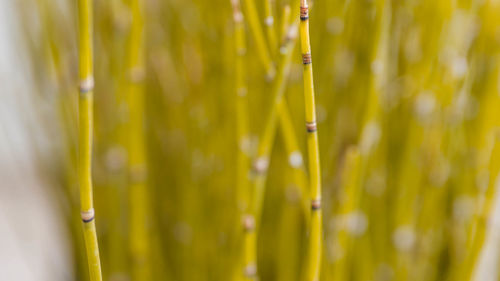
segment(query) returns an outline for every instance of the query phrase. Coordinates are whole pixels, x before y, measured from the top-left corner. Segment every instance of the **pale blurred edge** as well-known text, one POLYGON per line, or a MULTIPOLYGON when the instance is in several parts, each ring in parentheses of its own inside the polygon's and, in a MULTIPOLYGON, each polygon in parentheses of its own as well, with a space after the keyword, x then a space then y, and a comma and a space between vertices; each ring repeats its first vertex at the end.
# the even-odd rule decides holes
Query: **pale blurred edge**
POLYGON ((55 189, 51 187, 51 183, 41 176, 35 153, 48 156, 53 152, 61 138, 57 133, 57 119, 49 109, 50 101, 43 105, 34 100, 34 92, 32 68, 27 56, 27 51, 21 39, 19 21, 15 11, 16 1, 0 0, 0 63, 0 265, 0 280, 15 281, 74 280, 73 263, 68 233, 53 193, 55 189), (55 122, 46 122, 51 119, 55 122))

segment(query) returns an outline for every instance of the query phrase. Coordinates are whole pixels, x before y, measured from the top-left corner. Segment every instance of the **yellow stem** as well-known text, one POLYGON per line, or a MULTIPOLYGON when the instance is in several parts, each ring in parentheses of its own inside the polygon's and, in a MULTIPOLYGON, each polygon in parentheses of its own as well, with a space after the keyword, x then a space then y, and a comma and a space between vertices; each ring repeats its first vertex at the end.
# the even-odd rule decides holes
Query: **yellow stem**
POLYGON ((310 222, 310 230, 308 244, 308 259, 306 265, 305 276, 305 280, 310 281, 318 281, 320 273, 322 240, 322 222, 321 199, 321 181, 319 152, 314 93, 313 76, 309 30, 309 10, 307 0, 301 0, 300 9, 300 33, 303 67, 304 96, 305 100, 305 117, 307 133, 307 141, 308 159, 310 182, 311 215, 310 222))
POLYGON ((89 269, 90 281, 102 281, 101 268, 95 222, 95 212, 93 206, 92 181, 92 175, 91 173, 92 165, 93 115, 93 87, 94 85, 92 65, 92 0, 78 0, 79 39, 79 68, 80 90, 78 107, 79 111, 79 138, 78 161, 78 177, 80 189, 81 213, 83 224, 83 231, 89 269))
POLYGON ((306 200, 302 200, 303 196, 307 191, 307 177, 304 166, 302 153, 299 147, 288 107, 285 99, 282 99, 282 103, 278 108, 279 119, 281 131, 285 145, 286 152, 288 157, 288 163, 291 169, 292 169, 294 186, 296 187, 299 194, 300 202, 304 216, 306 216, 306 221, 308 220, 309 208, 306 200))
POLYGON ((284 38, 288 29, 289 25, 291 10, 289 5, 285 5, 283 8, 280 33, 280 38, 284 38))
POLYGON ((259 22, 257 10, 255 4, 254 0, 244 0, 249 26, 255 40, 256 45, 259 58, 264 65, 266 71, 266 75, 269 79, 273 79, 275 75, 275 68, 272 62, 269 51, 268 51, 260 23, 259 22))
POLYGON ((128 148, 129 182, 130 224, 130 248, 132 260, 131 268, 132 272, 132 280, 151 280, 150 242, 151 238, 148 223, 149 213, 149 198, 147 188, 147 174, 146 157, 145 132, 144 128, 145 116, 145 107, 143 83, 145 76, 144 70, 143 37, 143 29, 144 25, 142 13, 142 0, 129 0, 128 4, 131 12, 132 18, 129 36, 127 44, 127 91, 127 101, 129 112, 128 148))
POLYGON ((334 271, 334 280, 342 281, 351 279, 348 269, 354 231, 349 228, 349 220, 355 220, 362 215, 359 211, 359 204, 361 193, 360 173, 361 169, 359 150, 355 147, 349 147, 346 151, 344 163, 342 170, 339 196, 337 211, 337 216, 335 220, 339 224, 336 224, 335 239, 337 243, 339 254, 333 265, 334 271))
MULTIPOLYGON (((283 105, 282 101, 291 64, 291 60, 295 43, 296 26, 294 24, 290 29, 289 35, 285 41, 281 50, 281 59, 276 80, 274 82, 274 86, 272 91, 273 95, 273 104, 267 117, 263 134, 260 139, 257 151, 257 157, 253 164, 253 169, 254 173, 252 194, 253 198, 251 204, 252 219, 257 229, 259 225, 265 191, 265 186, 270 154, 275 137, 278 118, 278 114, 279 108, 283 105)), ((255 235, 255 238, 248 239, 254 243, 253 248, 256 251, 257 234, 254 233, 254 229, 247 231, 248 235, 255 235)), ((253 260, 247 264, 252 268, 256 268, 256 262, 253 260)), ((256 254, 252 255, 255 259, 256 254)), ((253 271, 257 273, 256 269, 253 271)))
POLYGON ((283 106, 283 97, 286 86, 286 79, 290 70, 292 54, 295 43, 296 26, 294 25, 290 27, 289 35, 282 48, 281 55, 282 57, 276 80, 272 91, 273 103, 270 111, 266 119, 264 131, 258 145, 257 152, 257 157, 253 164, 253 168, 255 173, 254 184, 254 198, 253 207, 255 211, 255 219, 259 220, 263 201, 265 182, 269 163, 269 159, 276 131, 278 118, 279 108, 283 106))
POLYGON ((265 0, 264 10, 265 14, 264 25, 265 23, 266 29, 266 33, 269 45, 270 45, 271 54, 275 54, 278 47, 278 46, 276 33, 274 21, 275 23, 275 17, 273 16, 272 7, 272 1, 270 0, 265 0))
POLYGON ((253 216, 248 215, 249 209, 249 177, 248 179, 250 165, 249 150, 247 86, 245 80, 245 67, 246 45, 244 25, 239 0, 231 0, 233 11, 233 18, 235 26, 235 39, 236 61, 235 65, 236 95, 236 125, 238 149, 237 162, 237 186, 238 202, 243 206, 242 210, 243 216, 242 224, 243 236, 242 259, 241 262, 242 268, 238 262, 238 268, 242 272, 236 275, 236 280, 253 280, 255 276, 256 247, 254 247, 255 243, 254 221, 253 216))

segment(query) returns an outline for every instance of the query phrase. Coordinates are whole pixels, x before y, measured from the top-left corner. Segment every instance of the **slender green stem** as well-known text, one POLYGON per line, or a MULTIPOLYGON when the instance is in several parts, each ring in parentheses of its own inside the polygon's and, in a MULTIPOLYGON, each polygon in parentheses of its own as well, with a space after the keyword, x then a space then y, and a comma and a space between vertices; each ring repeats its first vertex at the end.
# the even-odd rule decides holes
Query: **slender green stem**
POLYGON ((275 25, 275 18, 273 15, 273 4, 271 0, 265 0, 264 11, 265 16, 264 23, 266 31, 267 39, 270 46, 270 50, 272 55, 275 55, 278 48, 278 44, 277 39, 275 25))
POLYGON ((300 195, 300 203, 303 213, 306 217, 306 222, 309 214, 309 207, 306 200, 301 200, 307 191, 307 186, 308 182, 303 160, 303 157, 298 144, 290 113, 285 99, 282 99, 281 106, 278 107, 280 128, 283 138, 288 159, 288 163, 292 171, 294 185, 297 189, 300 195))
POLYGON ((83 223, 83 231, 87 255, 89 270, 90 281, 102 281, 101 267, 95 223, 95 212, 93 206, 92 176, 91 172, 92 166, 93 115, 93 88, 94 84, 92 58, 92 0, 78 0, 79 26, 79 68, 80 90, 78 107, 79 109, 79 134, 78 167, 81 207, 81 216, 83 223))
POLYGON ((301 0, 300 11, 300 33, 303 67, 304 96, 305 100, 305 117, 307 133, 308 167, 309 165, 311 212, 308 253, 308 258, 305 272, 307 281, 318 281, 320 272, 322 239, 322 222, 321 199, 321 181, 319 152, 317 128, 312 65, 310 40, 309 35, 309 8, 306 0, 301 0))
POLYGON ((271 57, 266 44, 260 23, 259 22, 257 10, 254 0, 244 0, 246 11, 248 15, 247 17, 250 29, 254 37, 258 53, 259 58, 264 65, 266 71, 266 75, 269 79, 273 79, 275 75, 275 68, 272 62, 271 57))
POLYGON ((283 97, 290 68, 292 55, 295 44, 296 30, 296 26, 292 25, 289 31, 289 35, 285 41, 281 50, 281 57, 282 57, 276 80, 272 91, 273 103, 266 119, 264 131, 261 137, 257 150, 257 156, 253 164, 253 168, 256 175, 254 179, 255 188, 254 203, 253 204, 257 220, 260 216, 264 194, 264 189, 268 166, 269 166, 269 159, 276 132, 279 111, 283 104, 283 97))
POLYGON ((280 38, 284 38, 286 35, 290 22, 291 9, 289 5, 285 5, 283 8, 282 15, 280 31, 280 38))
POLYGON ((143 83, 145 77, 143 46, 144 36, 143 26, 144 26, 142 13, 143 5, 142 0, 128 0, 129 8, 131 12, 132 18, 129 36, 127 44, 127 61, 126 66, 127 84, 127 102, 129 110, 128 151, 130 222, 130 248, 132 260, 132 280, 151 280, 150 240, 151 240, 148 223, 149 213, 149 203, 147 185, 147 174, 146 157, 145 132, 144 126, 145 118, 145 107, 143 83))
MULTIPOLYGON (((252 280, 255 272, 256 249, 254 246, 255 235, 253 218, 250 214, 249 203, 250 192, 249 191, 249 177, 250 169, 249 146, 248 119, 248 109, 246 77, 245 67, 246 45, 243 14, 241 13, 240 0, 231 0, 233 10, 234 32, 236 56, 235 70, 236 98, 236 125, 238 149, 237 162, 237 186, 238 202, 243 207, 242 211, 243 215, 242 222, 243 237, 242 254, 242 264, 241 273, 236 276, 237 280, 252 280)), ((238 270, 240 268, 238 263, 238 270)))
POLYGON ((337 258, 333 264, 334 280, 342 281, 343 280, 349 280, 352 278, 349 274, 348 268, 351 248, 352 248, 353 231, 350 227, 348 221, 354 221, 359 218, 358 210, 361 192, 360 175, 360 154, 358 148, 353 146, 347 149, 342 170, 338 204, 336 217, 335 221, 338 222, 336 226, 336 233, 335 237, 338 253, 337 258))
MULTIPOLYGON (((279 108, 283 105, 282 101, 291 64, 291 60, 295 44, 296 32, 296 26, 292 25, 289 32, 286 40, 285 40, 281 49, 281 57, 280 64, 274 84, 272 92, 273 100, 273 104, 269 113, 266 119, 264 131, 259 143, 257 150, 257 156, 253 164, 254 177, 253 180, 253 198, 251 207, 253 215, 252 220, 254 225, 258 228, 262 210, 265 191, 265 185, 269 163, 270 154, 276 133, 276 129, 278 120, 278 114, 279 108)), ((257 248, 255 243, 254 248, 257 248)), ((255 238, 254 243, 257 242, 255 238)))

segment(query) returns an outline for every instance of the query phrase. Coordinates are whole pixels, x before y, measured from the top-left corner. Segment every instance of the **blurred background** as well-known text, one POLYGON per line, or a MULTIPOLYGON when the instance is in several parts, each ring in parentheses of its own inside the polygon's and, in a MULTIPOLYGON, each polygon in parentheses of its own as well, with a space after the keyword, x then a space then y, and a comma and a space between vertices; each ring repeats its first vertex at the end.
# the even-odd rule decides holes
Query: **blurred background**
MULTIPOLYGON (((308 185, 301 56, 292 32, 298 18, 298 1, 286 0, 94 0, 94 52, 95 74, 93 175, 96 221, 104 280, 246 280, 243 218, 252 199, 262 150, 269 161, 261 214, 257 219, 258 236, 255 248, 259 280, 300 280, 306 256, 308 185), (273 105, 277 86, 283 86, 286 113, 280 113, 268 151, 263 149, 263 136, 273 105), (286 61, 284 46, 290 46, 291 61, 286 61), (269 68, 277 69, 276 79, 269 78, 269 68), (133 161, 143 161, 138 171, 133 161), (262 32, 263 46, 256 31, 262 32)), ((500 204, 497 192, 500 168, 500 20, 500 0, 315 0, 311 2, 310 28, 317 110, 323 192, 323 251, 321 280, 499 280, 500 204)), ((77 174, 78 34, 76 1, 50 0, 0 1, 0 280, 89 280, 81 228, 77 174)))

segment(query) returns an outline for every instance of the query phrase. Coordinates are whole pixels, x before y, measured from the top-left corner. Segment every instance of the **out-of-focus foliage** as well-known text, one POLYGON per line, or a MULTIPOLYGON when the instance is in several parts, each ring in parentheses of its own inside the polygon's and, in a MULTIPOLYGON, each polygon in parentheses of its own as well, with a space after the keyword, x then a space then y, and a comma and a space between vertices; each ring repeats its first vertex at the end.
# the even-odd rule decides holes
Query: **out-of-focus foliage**
MULTIPOLYGON (((474 275, 484 243, 490 212, 496 200, 495 185, 500 167, 499 106, 500 2, 492 0, 392 0, 316 0, 311 5, 310 33, 314 66, 323 189, 323 255, 321 280, 467 280, 474 275)), ((147 237, 153 280, 232 280, 241 278, 242 231, 241 226, 242 207, 238 199, 236 111, 234 22, 230 0, 143 0, 144 30, 144 55, 145 136, 147 152, 147 237)), ((94 0, 95 103, 94 182, 97 223, 104 280, 128 280, 132 263, 137 263, 130 249, 130 183, 127 166, 129 115, 127 52, 132 15, 126 0, 94 0)), ((38 92, 32 95, 48 101, 60 117, 61 154, 51 160, 50 176, 64 187, 60 201, 73 237, 77 280, 86 280, 87 272, 80 227, 76 170, 77 52, 76 4, 71 1, 28 0, 19 2, 19 12, 25 24, 26 41, 36 66, 38 92)), ((289 164, 283 134, 278 129, 270 163, 258 240, 258 269, 261 280, 299 280, 304 259, 307 222, 304 218, 302 203, 307 201, 307 192, 298 192, 289 164)), ((247 49, 245 60, 250 138, 248 143, 250 158, 254 157, 272 102, 271 87, 246 20, 247 10, 243 9, 247 49)), ((300 150, 306 155, 300 53, 295 49, 285 95, 300 150)), ((283 8, 289 1, 271 1, 278 38, 282 38, 283 8)), ((266 42, 273 61, 278 59, 280 45, 272 46, 266 42)), ((263 27, 265 1, 255 1, 263 27)), ((290 23, 299 16, 292 13, 290 23)))

